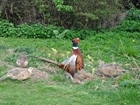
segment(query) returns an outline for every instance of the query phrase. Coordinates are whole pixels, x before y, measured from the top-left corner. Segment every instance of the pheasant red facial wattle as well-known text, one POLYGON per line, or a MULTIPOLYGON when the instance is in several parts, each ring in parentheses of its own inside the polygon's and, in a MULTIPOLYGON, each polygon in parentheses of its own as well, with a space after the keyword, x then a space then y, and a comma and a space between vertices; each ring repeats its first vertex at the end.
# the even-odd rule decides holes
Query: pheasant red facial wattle
POLYGON ((74 43, 78 44, 79 38, 75 38, 71 41, 74 43))

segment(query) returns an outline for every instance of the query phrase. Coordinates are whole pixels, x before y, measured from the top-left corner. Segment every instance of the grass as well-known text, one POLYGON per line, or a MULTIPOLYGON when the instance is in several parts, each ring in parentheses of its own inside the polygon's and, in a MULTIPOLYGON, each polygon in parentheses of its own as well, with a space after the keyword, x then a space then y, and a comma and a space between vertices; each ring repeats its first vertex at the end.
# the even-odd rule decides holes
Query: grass
MULTIPOLYGON (((97 77, 95 79, 84 84, 73 84, 70 80, 66 78, 64 74, 65 72, 60 69, 56 67, 57 71, 53 72, 46 70, 43 66, 48 64, 35 59, 29 57, 29 66, 32 66, 47 72, 49 76, 48 80, 39 80, 33 81, 30 79, 22 82, 20 81, 16 81, 9 79, 5 80, 0 83, 0 104, 3 105, 139 105, 140 93, 140 81, 138 77, 140 73, 139 71, 140 63, 139 59, 140 57, 140 38, 136 38, 135 36, 138 36, 138 33, 128 33, 122 32, 118 33, 112 32, 107 32, 103 34, 101 33, 94 36, 90 36, 84 40, 80 40, 79 47, 84 56, 85 60, 85 69, 89 72, 93 72, 98 66, 97 60, 101 59, 106 62, 115 62, 121 64, 125 69, 129 70, 129 74, 123 74, 119 79, 115 79, 107 78, 103 80, 97 77), (117 87, 114 87, 113 84, 117 84, 117 87)), ((0 37, 0 77, 4 75, 8 71, 11 66, 16 66, 15 62, 18 56, 23 53, 30 55, 34 55, 41 56, 60 62, 67 58, 70 54, 71 50, 71 41, 67 39, 63 40, 63 39, 59 40, 55 39, 24 39, 10 38, 6 38, 0 37)))

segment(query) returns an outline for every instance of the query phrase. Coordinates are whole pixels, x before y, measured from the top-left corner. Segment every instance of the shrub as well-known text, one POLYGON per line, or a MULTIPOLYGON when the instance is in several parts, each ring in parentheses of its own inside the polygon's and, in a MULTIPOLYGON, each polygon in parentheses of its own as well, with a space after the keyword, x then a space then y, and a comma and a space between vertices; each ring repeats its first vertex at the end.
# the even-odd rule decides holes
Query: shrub
POLYGON ((78 29, 66 29, 62 27, 58 27, 53 25, 50 25, 46 26, 38 23, 36 24, 30 24, 32 25, 25 24, 17 25, 15 28, 13 24, 8 22, 9 21, 1 20, 0 23, 0 36, 3 37, 11 37, 28 38, 53 38, 62 39, 64 38, 71 39, 75 37, 80 37, 78 38, 83 39, 87 37, 88 36, 92 35, 96 33, 97 32, 92 30, 86 29, 82 30, 80 29, 76 30, 78 29))
POLYGON ((10 35, 9 32, 12 32, 14 28, 14 25, 13 24, 8 22, 9 21, 1 20, 0 18, 0 36, 4 37, 8 37, 10 35))
POLYGON ((125 18, 115 29, 119 30, 120 31, 135 32, 140 32, 140 20, 139 22, 140 18, 140 10, 132 8, 132 9, 129 10, 126 16, 126 20, 125 18))

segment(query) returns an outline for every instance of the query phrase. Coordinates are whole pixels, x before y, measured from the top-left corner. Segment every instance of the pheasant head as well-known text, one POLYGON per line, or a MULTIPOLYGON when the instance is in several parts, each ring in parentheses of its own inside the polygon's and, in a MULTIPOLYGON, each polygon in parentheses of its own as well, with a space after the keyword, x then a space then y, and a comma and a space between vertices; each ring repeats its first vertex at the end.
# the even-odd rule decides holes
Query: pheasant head
POLYGON ((79 38, 75 38, 71 41, 73 42, 73 47, 71 48, 75 49, 78 49, 78 46, 79 38))

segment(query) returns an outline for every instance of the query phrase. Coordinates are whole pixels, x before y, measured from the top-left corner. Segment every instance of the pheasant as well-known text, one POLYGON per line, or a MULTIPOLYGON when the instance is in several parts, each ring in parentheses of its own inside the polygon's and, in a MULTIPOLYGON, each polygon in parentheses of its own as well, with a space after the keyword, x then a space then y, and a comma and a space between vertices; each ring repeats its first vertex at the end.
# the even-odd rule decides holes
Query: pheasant
POLYGON ((24 68, 27 67, 28 63, 28 60, 26 55, 20 55, 16 62, 17 66, 24 68))
POLYGON ((14 68, 7 73, 7 74, 0 78, 0 82, 7 78, 10 78, 16 80, 24 80, 30 78, 30 77, 32 73, 33 68, 31 67, 27 69, 28 68, 22 68, 16 67, 18 68, 14 68))
POLYGON ((121 72, 126 72, 126 70, 125 70, 118 64, 110 63, 106 63, 105 65, 104 61, 98 60, 99 64, 99 68, 98 69, 100 73, 106 76, 112 77, 117 76, 121 74, 123 73, 121 72))
POLYGON ((79 38, 74 38, 72 41, 73 45, 72 48, 72 52, 71 56, 67 59, 60 63, 47 59, 46 58, 36 57, 37 58, 41 60, 45 61, 49 63, 51 63, 58 66, 60 68, 66 71, 71 74, 72 78, 76 72, 84 68, 84 62, 83 57, 79 49, 78 48, 78 44, 79 38))

